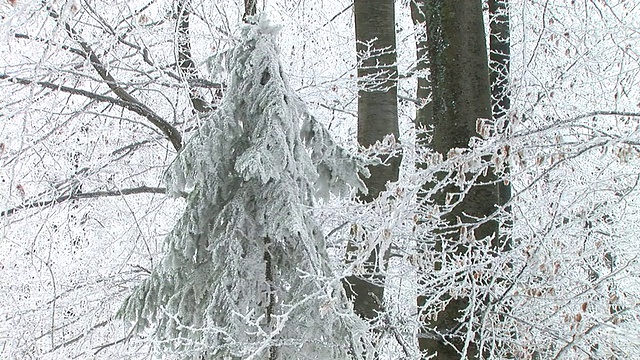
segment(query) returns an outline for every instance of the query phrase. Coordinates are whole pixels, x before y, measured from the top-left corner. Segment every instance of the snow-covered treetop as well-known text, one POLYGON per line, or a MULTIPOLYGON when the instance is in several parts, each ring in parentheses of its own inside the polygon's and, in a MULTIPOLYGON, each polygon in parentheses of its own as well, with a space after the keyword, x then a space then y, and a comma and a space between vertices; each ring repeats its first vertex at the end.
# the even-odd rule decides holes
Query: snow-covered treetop
MULTIPOLYGON (((232 151, 235 157, 234 171, 243 176, 245 181, 254 178, 259 179, 263 184, 288 172, 296 173, 295 177, 308 176, 315 185, 318 195, 325 196, 331 193, 342 194, 351 186, 365 193, 366 188, 357 173, 368 177, 367 162, 348 153, 334 142, 325 128, 308 111, 306 106, 291 88, 284 74, 279 58, 280 54, 276 42, 280 27, 272 25, 264 16, 257 16, 257 24, 242 24, 239 45, 226 54, 226 67, 229 71, 229 87, 218 112, 206 123, 195 138, 187 145, 168 174, 168 182, 172 194, 178 195, 193 188, 194 184, 205 180, 204 176, 221 154, 220 149, 214 149, 210 156, 195 156, 207 148, 206 139, 216 129, 225 133, 224 137, 232 143, 234 139, 244 138, 240 143, 248 148, 236 148, 232 151)), ((207 182, 212 183, 208 177, 207 182)))
POLYGON ((137 330, 152 328, 157 339, 171 348, 190 349, 204 358, 223 358, 229 356, 248 358, 283 358, 299 352, 313 358, 339 358, 363 341, 354 340, 362 327, 359 318, 350 311, 339 279, 332 274, 321 230, 309 212, 318 189, 324 193, 340 193, 353 187, 365 190, 358 173, 367 173, 364 160, 352 156, 333 142, 326 129, 309 114, 306 107, 289 86, 281 65, 276 40, 278 29, 262 18, 255 25, 242 25, 240 40, 228 54, 229 86, 219 109, 207 119, 197 133, 181 151, 167 172, 167 183, 172 194, 189 193, 185 212, 167 239, 167 252, 161 265, 135 290, 122 307, 121 315, 135 321, 137 330))

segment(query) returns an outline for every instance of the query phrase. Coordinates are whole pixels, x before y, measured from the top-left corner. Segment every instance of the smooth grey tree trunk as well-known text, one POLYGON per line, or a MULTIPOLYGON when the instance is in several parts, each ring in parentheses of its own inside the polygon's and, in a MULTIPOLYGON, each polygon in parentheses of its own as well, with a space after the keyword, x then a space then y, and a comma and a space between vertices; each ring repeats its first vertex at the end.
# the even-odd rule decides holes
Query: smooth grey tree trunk
MULTIPOLYGON (((360 64, 358 68, 359 89, 358 110, 358 140, 361 145, 368 146, 390 134, 398 138, 397 77, 396 52, 394 0, 355 0, 354 5, 356 38, 357 42, 356 48, 360 64)), ((374 321, 383 310, 384 286, 384 278, 378 265, 379 250, 377 247, 370 255, 365 267, 367 274, 347 277, 344 282, 346 293, 353 302, 355 312, 364 319, 374 321)), ((398 177, 400 158, 393 158, 384 166, 375 166, 370 168, 371 176, 364 181, 368 189, 368 195, 361 194, 361 199, 366 202, 372 201, 385 189, 387 181, 396 181, 398 177)), ((351 241, 347 254, 360 246, 357 242, 351 241)))
MULTIPOLYGON (((471 137, 476 136, 476 122, 478 118, 491 118, 491 91, 482 8, 482 0, 424 0, 416 2, 422 5, 426 15, 427 33, 431 75, 431 87, 433 94, 433 136, 430 147, 445 156, 452 148, 466 148, 471 137)), ((459 335, 467 330, 462 314, 470 303, 470 298, 462 296, 452 298, 447 295, 442 299, 450 302, 434 319, 422 318, 423 328, 419 337, 419 347, 426 358, 435 355, 434 359, 454 359, 483 357, 478 351, 476 338, 465 353, 461 353, 465 343, 459 335)), ((499 203, 498 185, 476 185, 466 195, 463 201, 443 218, 449 225, 456 225, 458 221, 469 224, 474 223, 476 218, 482 218, 493 213, 499 203)), ((470 249, 458 241, 459 231, 438 233, 434 251, 438 252, 453 248, 453 253, 446 256, 464 253, 470 249)), ((477 239, 493 236, 492 247, 500 248, 497 235, 498 231, 497 221, 489 221, 476 228, 475 233, 477 239)), ((460 192, 458 188, 450 186, 435 195, 433 199, 437 204, 444 204, 447 193, 460 192)), ((496 177, 489 173, 479 178, 479 182, 492 182, 496 177)), ((429 299, 418 295, 417 304, 422 310, 429 299)), ((432 270, 441 270, 442 264, 437 262, 432 270)), ((425 273, 431 269, 422 269, 425 273)))

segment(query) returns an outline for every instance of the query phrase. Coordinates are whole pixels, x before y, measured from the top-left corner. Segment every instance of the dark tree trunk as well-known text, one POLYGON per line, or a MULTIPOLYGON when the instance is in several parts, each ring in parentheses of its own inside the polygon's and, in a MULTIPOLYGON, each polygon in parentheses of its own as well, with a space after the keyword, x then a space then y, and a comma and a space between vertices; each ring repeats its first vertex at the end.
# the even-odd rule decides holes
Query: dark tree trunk
POLYGON ((257 11, 257 0, 244 0, 245 11, 243 17, 243 21, 245 22, 249 22, 249 21, 248 17, 256 15, 257 11))
MULTIPOLYGON (((354 7, 358 59, 361 63, 358 69, 358 76, 360 89, 358 103, 358 140, 361 145, 368 146, 390 134, 398 138, 397 77, 394 0, 355 0, 354 7), (369 49, 372 53, 366 54, 369 49)), ((345 291, 354 304, 354 309, 358 315, 369 321, 374 321, 383 310, 384 286, 384 278, 378 266, 379 248, 375 248, 365 265, 366 274, 345 278, 345 291)), ((385 189, 387 181, 396 181, 398 177, 400 158, 392 158, 387 166, 370 167, 371 175, 365 182, 368 188, 368 194, 360 196, 363 201, 370 202, 385 189)), ((351 250, 361 245, 354 241, 349 246, 351 250)))
MULTIPOLYGON (((190 24, 191 0, 179 0, 177 4, 177 11, 178 15, 177 22, 177 41, 178 69, 188 85, 190 80, 194 80, 198 78, 197 70, 191 55, 190 40, 190 24)), ((205 113, 211 111, 212 107, 196 89, 189 87, 189 96, 193 107, 196 111, 205 113)))
MULTIPOLYGON (((424 6, 426 17, 433 103, 433 137, 430 145, 432 149, 446 156, 451 149, 468 147, 469 140, 476 135, 476 122, 478 118, 491 118, 491 90, 481 0, 424 0, 418 3, 424 6)), ((463 352, 466 330, 464 311, 470 304, 469 297, 444 295, 441 300, 447 301, 447 306, 440 311, 436 319, 422 319, 423 328, 419 337, 419 347, 425 356, 435 355, 435 359, 454 359, 479 357, 477 339, 473 339, 467 351, 463 352)), ((476 219, 485 217, 493 213, 499 203, 499 191, 497 185, 475 185, 467 192, 462 201, 442 218, 450 228, 436 234, 435 252, 440 253, 445 252, 446 260, 471 250, 460 238, 459 225, 464 224, 474 224, 476 219)), ((492 238, 492 247, 499 248, 497 237, 498 229, 497 222, 489 221, 476 227, 474 234, 477 239, 492 238)), ((447 195, 460 193, 461 189, 451 185, 435 194, 433 201, 437 204, 445 205, 447 195)), ((492 182, 496 179, 492 173, 478 178, 478 183, 492 182)), ((417 296, 418 308, 423 309, 429 299, 424 296, 417 296)), ((425 272, 441 270, 443 263, 436 262, 433 269, 421 269, 425 272)), ((473 174, 465 174, 468 180, 473 174)))

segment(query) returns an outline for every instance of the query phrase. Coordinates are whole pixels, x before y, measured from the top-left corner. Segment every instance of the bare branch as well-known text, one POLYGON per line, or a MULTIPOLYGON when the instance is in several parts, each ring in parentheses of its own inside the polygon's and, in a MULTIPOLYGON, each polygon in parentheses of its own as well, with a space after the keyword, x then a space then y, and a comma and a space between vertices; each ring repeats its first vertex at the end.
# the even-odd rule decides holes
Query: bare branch
POLYGON ((93 198, 108 197, 131 195, 150 193, 151 194, 166 194, 166 188, 151 187, 145 186, 139 186, 141 187, 115 190, 111 191, 100 191, 83 193, 81 192, 73 193, 61 196, 54 199, 38 201, 25 204, 0 212, 1 217, 9 216, 19 211, 24 210, 49 206, 49 205, 58 204, 66 201, 73 200, 93 198))
POLYGON ((600 116, 622 116, 640 118, 640 113, 636 112, 616 111, 603 110, 601 111, 595 111, 578 115, 567 119, 554 122, 542 127, 535 129, 528 130, 528 129, 518 132, 513 134, 513 137, 529 136, 533 134, 538 133, 557 128, 558 126, 563 125, 570 124, 579 120, 591 117, 600 116))
POLYGON ((44 43, 45 44, 54 46, 59 47, 64 50, 66 50, 81 57, 86 58, 87 54, 82 51, 82 50, 71 47, 67 45, 57 43, 50 40, 38 37, 34 37, 26 34, 17 33, 13 35, 15 38, 20 39, 32 40, 44 43))
POLYGON ((346 7, 335 15, 328 21, 323 25, 323 27, 328 25, 328 24, 332 22, 341 15, 343 14, 353 7, 353 3, 352 3, 346 7))
POLYGON ((6 80, 16 84, 29 85, 33 84, 57 91, 61 91, 71 94, 83 96, 97 101, 109 103, 120 106, 144 117, 157 127, 171 142, 174 147, 178 152, 182 146, 182 138, 180 133, 175 127, 164 120, 152 110, 132 97, 128 98, 128 100, 116 98, 98 94, 85 90, 60 85, 45 81, 38 81, 14 77, 4 74, 0 74, 0 80, 6 80))
MULTIPOLYGON (((152 124, 159 128, 162 132, 169 139, 176 150, 180 150, 182 146, 182 138, 180 132, 174 127, 162 118, 147 106, 141 102, 120 86, 106 68, 90 45, 67 23, 63 22, 62 24, 69 36, 79 44, 83 51, 87 54, 91 64, 103 80, 105 80, 108 86, 117 97, 133 106, 135 112, 147 118, 152 124)), ((49 5, 47 8, 51 17, 58 20, 60 19, 59 15, 49 5)))

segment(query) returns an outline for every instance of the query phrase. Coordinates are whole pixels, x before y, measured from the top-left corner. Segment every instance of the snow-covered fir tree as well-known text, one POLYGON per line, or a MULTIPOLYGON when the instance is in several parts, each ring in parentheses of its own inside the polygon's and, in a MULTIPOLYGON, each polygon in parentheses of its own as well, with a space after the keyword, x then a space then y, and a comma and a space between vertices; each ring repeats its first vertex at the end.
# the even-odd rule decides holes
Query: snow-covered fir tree
POLYGON ((362 353, 364 325, 353 313, 345 300, 339 277, 332 275, 322 234, 309 213, 315 197, 329 193, 342 193, 352 187, 364 190, 359 174, 366 174, 365 164, 335 144, 323 126, 316 121, 290 87, 283 73, 276 43, 278 29, 262 18, 257 25, 242 25, 240 40, 226 59, 230 77, 228 90, 222 104, 180 153, 168 171, 167 180, 171 192, 177 196, 188 192, 186 211, 167 239, 167 252, 163 261, 123 304, 119 315, 135 322, 135 331, 151 330, 164 351, 170 351, 190 359, 343 359, 362 353))

